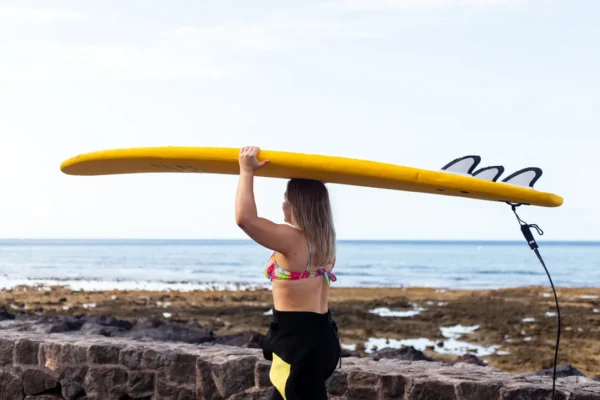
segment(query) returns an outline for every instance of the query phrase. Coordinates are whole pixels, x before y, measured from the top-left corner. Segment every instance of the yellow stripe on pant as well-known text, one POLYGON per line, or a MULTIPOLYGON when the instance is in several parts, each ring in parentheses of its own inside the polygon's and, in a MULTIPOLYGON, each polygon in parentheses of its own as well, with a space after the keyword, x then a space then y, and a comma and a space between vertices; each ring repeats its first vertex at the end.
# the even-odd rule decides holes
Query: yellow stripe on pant
POLYGON ((290 373, 291 365, 282 360, 277 354, 273 353, 273 359, 269 375, 270 380, 282 396, 284 400, 286 400, 285 390, 287 381, 289 377, 290 373))

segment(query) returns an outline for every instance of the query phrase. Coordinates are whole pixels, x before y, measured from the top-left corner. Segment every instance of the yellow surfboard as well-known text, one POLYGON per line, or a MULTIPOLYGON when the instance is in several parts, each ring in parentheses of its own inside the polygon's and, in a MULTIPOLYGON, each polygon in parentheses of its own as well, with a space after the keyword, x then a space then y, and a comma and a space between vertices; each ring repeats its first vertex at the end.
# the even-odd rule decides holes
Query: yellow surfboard
MULTIPOLYGON (((259 160, 269 160, 270 164, 257 171, 257 176, 276 178, 298 178, 313 179, 330 183, 434 194, 548 207, 558 207, 564 202, 560 196, 535 190, 533 186, 543 172, 538 168, 526 168, 516 172, 499 181, 504 169, 501 165, 476 169, 481 160, 480 156, 467 156, 453 160, 438 171, 350 158, 288 152, 261 150, 258 156, 259 160)), ((117 149, 87 153, 68 159, 61 164, 61 169, 65 174, 86 176, 99 175, 146 173, 188 173, 239 174, 238 156, 240 148, 192 147, 147 147, 141 148, 117 149)))

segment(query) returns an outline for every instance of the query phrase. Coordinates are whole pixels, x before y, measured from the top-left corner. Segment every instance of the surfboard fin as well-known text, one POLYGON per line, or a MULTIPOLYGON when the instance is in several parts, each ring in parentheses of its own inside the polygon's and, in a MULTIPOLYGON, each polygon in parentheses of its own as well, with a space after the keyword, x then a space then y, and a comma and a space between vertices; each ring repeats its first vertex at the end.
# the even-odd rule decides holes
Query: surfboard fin
POLYGON ((532 188, 542 175, 543 173, 542 169, 535 167, 528 167, 517 171, 508 176, 501 181, 504 183, 532 188))
POLYGON ((471 174, 477 178, 491 181, 496 182, 500 177, 504 173, 505 169, 503 166, 490 166, 481 168, 471 174))
POLYGON ((462 174, 466 174, 471 175, 476 167, 481 161, 481 157, 477 155, 468 155, 454 160, 444 166, 441 170, 462 174))

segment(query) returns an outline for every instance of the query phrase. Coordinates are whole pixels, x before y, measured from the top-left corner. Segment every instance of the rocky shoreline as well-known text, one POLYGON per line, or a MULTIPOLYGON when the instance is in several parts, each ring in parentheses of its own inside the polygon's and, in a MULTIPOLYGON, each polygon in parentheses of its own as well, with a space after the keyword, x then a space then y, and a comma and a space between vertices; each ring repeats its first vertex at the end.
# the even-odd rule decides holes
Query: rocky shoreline
MULTIPOLYGON (((489 365, 508 372, 531 373, 548 369, 552 365, 554 338, 556 333, 555 318, 551 318, 553 300, 547 296, 548 290, 544 288, 528 288, 497 291, 450 291, 430 289, 383 289, 332 289, 331 309, 338 323, 344 348, 344 357, 437 362, 447 365, 463 362, 484 366, 489 365)), ((271 293, 265 290, 234 292, 83 292, 61 287, 44 288, 21 287, 0 292, 0 333, 60 334, 79 340, 93 337, 206 345, 227 345, 257 350, 270 321, 271 293)), ((594 378, 600 375, 600 313, 595 312, 600 306, 600 289, 587 289, 560 290, 563 325, 559 362, 562 376, 585 376, 594 378)))

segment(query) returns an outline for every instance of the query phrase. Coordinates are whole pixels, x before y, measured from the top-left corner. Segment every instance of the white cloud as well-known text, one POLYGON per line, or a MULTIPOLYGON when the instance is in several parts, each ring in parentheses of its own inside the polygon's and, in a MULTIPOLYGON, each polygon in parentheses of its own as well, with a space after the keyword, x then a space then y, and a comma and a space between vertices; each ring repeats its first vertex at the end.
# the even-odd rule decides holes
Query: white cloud
POLYGON ((332 41, 352 39, 379 38, 385 36, 382 32, 351 21, 320 21, 279 18, 260 23, 246 23, 183 27, 167 32, 144 44, 110 45, 73 45, 62 43, 38 43, 0 44, 0 50, 5 56, 6 62, 0 64, 0 80, 89 79, 99 79, 103 78, 132 80, 151 79, 206 79, 236 77, 247 74, 255 56, 263 56, 265 52, 272 52, 303 47, 314 48, 331 45, 332 41))
POLYGON ((82 21, 87 19, 85 15, 79 12, 73 11, 53 10, 34 8, 26 8, 8 7, 0 6, 0 18, 25 21, 36 22, 70 21, 82 21))
POLYGON ((301 47, 326 45, 333 40, 348 39, 373 39, 385 37, 385 33, 381 30, 355 22, 349 21, 279 20, 250 24, 227 24, 211 26, 183 27, 170 32, 165 35, 161 42, 166 45, 218 51, 226 53, 240 51, 262 52, 296 48, 301 47))
POLYGON ((244 70, 242 66, 227 66, 210 55, 178 52, 162 47, 106 46, 93 45, 81 46, 72 46, 60 44, 14 46, 1 48, 4 54, 9 54, 8 62, 0 64, 0 80, 31 80, 64 79, 72 80, 83 79, 98 79, 107 78, 133 80, 154 79, 198 79, 237 76, 244 70))
POLYGON ((329 0, 322 4, 327 8, 365 10, 388 10, 392 9, 407 10, 428 11, 455 8, 478 8, 503 5, 512 5, 527 2, 524 0, 329 0))

